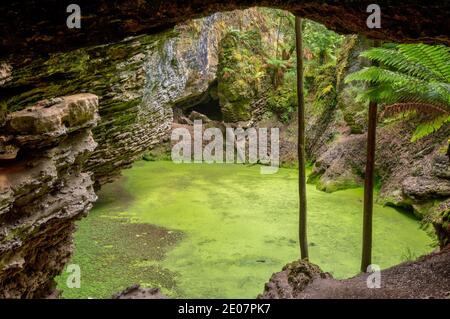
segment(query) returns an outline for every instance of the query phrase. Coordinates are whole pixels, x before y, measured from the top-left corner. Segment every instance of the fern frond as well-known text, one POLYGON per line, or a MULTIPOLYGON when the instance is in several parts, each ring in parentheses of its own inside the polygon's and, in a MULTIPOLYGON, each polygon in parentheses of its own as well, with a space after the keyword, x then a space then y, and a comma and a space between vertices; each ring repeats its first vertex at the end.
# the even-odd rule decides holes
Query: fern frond
POLYGON ((435 45, 435 46, 423 44, 402 44, 398 46, 399 51, 404 55, 410 60, 420 64, 426 67, 430 70, 437 76, 440 78, 440 81, 448 83, 450 82, 450 50, 448 47, 440 45, 435 45))
POLYGON ((442 115, 450 115, 450 111, 445 107, 446 106, 427 103, 409 102, 402 103, 397 103, 389 105, 385 107, 381 117, 393 117, 397 115, 412 112, 428 115, 434 117, 442 115))
POLYGON ((435 104, 441 104, 446 105, 450 107, 450 91, 444 90, 440 90, 440 86, 435 83, 421 83, 420 85, 400 86, 393 86, 394 94, 393 92, 391 101, 385 101, 385 103, 404 102, 410 101, 411 102, 429 102, 435 104))
POLYGON ((396 44, 379 48, 374 48, 364 52, 360 55, 380 64, 380 66, 368 67, 347 76, 344 82, 358 81, 368 84, 368 88, 358 95, 359 100, 368 101, 375 101, 382 104, 387 104, 383 113, 382 117, 393 117, 400 114, 420 116, 420 121, 426 121, 419 125, 412 139, 416 140, 434 132, 445 124, 450 122, 450 48, 443 46, 433 46, 422 44, 396 44))
POLYGON ((362 53, 361 52, 361 56, 369 59, 369 60, 377 62, 383 65, 399 71, 427 81, 433 81, 431 80, 439 81, 440 77, 436 75, 433 71, 422 65, 413 61, 411 61, 402 53, 396 50, 384 48, 373 48, 362 53))
POLYGON ((433 133, 437 131, 441 128, 446 124, 450 123, 450 116, 446 115, 442 115, 442 116, 435 118, 428 122, 424 123, 420 123, 417 127, 411 139, 412 142, 414 142, 433 133))
POLYGON ((359 71, 353 73, 347 76, 345 80, 346 83, 353 81, 360 81, 367 82, 373 84, 378 84, 382 83, 387 84, 393 84, 401 86, 406 86, 410 85, 415 86, 419 85, 424 82, 412 76, 398 72, 393 71, 380 68, 381 67, 372 66, 370 67, 366 67, 359 71))
POLYGON ((378 102, 390 104, 400 101, 412 101, 415 96, 417 101, 429 101, 450 106, 450 85, 446 83, 432 82, 428 82, 409 75, 398 72, 383 69, 379 67, 371 66, 373 67, 367 67, 361 70, 351 74, 346 77, 345 82, 359 81, 369 83, 371 88, 367 89, 366 97, 378 102))

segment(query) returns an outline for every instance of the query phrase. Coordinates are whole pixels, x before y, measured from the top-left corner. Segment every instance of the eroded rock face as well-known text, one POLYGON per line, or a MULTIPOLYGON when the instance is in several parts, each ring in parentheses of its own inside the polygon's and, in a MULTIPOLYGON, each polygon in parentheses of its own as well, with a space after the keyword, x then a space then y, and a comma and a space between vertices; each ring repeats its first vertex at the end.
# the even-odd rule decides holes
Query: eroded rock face
POLYGON ((432 171, 434 176, 441 178, 445 178, 450 179, 450 157, 446 154, 440 154, 434 158, 432 165, 432 171))
POLYGON ((357 135, 343 136, 337 141, 329 145, 329 149, 322 153, 315 163, 312 173, 309 178, 309 181, 315 181, 318 189, 328 192, 333 192, 342 189, 362 186, 364 180, 361 176, 365 166, 365 154, 364 150, 366 146, 365 134, 357 135))
POLYGON ((72 248, 72 235, 75 229, 74 221, 88 213, 96 199, 91 176, 83 166, 97 145, 93 138, 91 130, 95 125, 98 118, 97 112, 98 98, 91 94, 79 94, 42 102, 23 110, 9 114, 0 136, 2 152, 0 174, 0 298, 23 298, 44 297, 54 289, 53 277, 60 273, 71 256, 72 248))
POLYGON ((402 189, 405 195, 411 198, 415 199, 419 199, 424 198, 424 199, 431 198, 450 197, 450 180, 431 177, 416 177, 412 176, 407 178, 406 178, 402 184, 402 189))
POLYGON ((0 63, 0 85, 2 85, 8 81, 10 80, 11 72, 12 71, 12 67, 10 64, 6 63, 0 63))
POLYGON ((173 118, 172 106, 182 107, 191 106, 209 92, 210 85, 216 77, 219 55, 219 43, 229 28, 250 28, 255 24, 264 25, 264 17, 255 8, 243 11, 220 13, 180 25, 173 30, 156 35, 145 35, 131 38, 104 46, 89 47, 68 52, 55 54, 47 58, 38 58, 12 70, 8 81, 0 86, 0 102, 6 103, 9 112, 21 110, 32 102, 80 92, 91 92, 100 97, 99 110, 101 120, 93 131, 95 140, 100 144, 87 162, 87 168, 94 173, 96 187, 110 181, 120 174, 121 170, 128 167, 148 149, 168 138, 173 118))
POLYGON ((331 29, 347 33, 361 33, 369 36, 398 42, 419 41, 450 44, 449 33, 448 14, 450 7, 448 1, 439 0, 398 2, 386 0, 377 1, 381 8, 382 16, 382 29, 369 29, 366 24, 368 14, 366 10, 371 1, 354 1, 350 0, 332 1, 299 0, 295 1, 281 0, 274 1, 260 0, 243 1, 237 0, 227 1, 207 0, 163 0, 159 1, 125 0, 98 1, 78 0, 83 17, 81 29, 68 29, 65 22, 68 16, 66 9, 72 0, 28 0, 24 1, 12 0, 0 6, 0 15, 2 19, 0 23, 0 56, 6 56, 23 52, 52 52, 77 48, 84 46, 106 43, 121 40, 127 36, 146 33, 155 33, 180 22, 221 11, 247 8, 253 6, 262 6, 277 7, 324 24, 331 29))

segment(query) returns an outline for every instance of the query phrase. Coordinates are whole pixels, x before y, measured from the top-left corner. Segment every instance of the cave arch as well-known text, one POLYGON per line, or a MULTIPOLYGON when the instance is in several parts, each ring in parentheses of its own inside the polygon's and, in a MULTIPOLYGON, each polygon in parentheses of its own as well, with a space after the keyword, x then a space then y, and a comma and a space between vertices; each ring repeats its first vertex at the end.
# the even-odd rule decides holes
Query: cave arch
POLYGON ((98 1, 82 0, 76 2, 81 7, 82 19, 81 29, 69 29, 66 25, 67 14, 66 9, 72 0, 44 0, 40 1, 28 0, 23 1, 13 0, 0 6, 0 39, 0 58, 10 57, 15 54, 48 53, 69 50, 81 47, 120 40, 128 36, 149 33, 155 33, 171 27, 180 22, 208 15, 214 12, 248 8, 254 6, 264 6, 283 9, 306 18, 319 22, 340 33, 358 33, 374 38, 399 42, 418 42, 450 44, 450 25, 447 20, 450 9, 450 0, 432 0, 427 1, 413 0, 408 2, 384 0, 377 1, 382 13, 380 29, 369 29, 366 24, 368 6, 373 0, 345 0, 335 1, 299 0, 295 1, 283 0, 270 1, 264 0, 161 0, 157 1, 125 0, 98 1))

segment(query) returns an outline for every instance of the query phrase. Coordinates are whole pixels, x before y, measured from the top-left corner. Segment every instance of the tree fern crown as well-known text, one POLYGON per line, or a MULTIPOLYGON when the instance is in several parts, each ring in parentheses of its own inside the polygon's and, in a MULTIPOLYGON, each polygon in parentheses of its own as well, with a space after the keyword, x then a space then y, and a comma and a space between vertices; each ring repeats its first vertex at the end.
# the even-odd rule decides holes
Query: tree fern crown
POLYGON ((347 76, 346 82, 360 81, 368 84, 366 89, 358 98, 367 101, 372 100, 384 105, 383 117, 391 117, 401 115, 418 116, 422 119, 411 140, 416 140, 434 132, 446 124, 450 123, 450 48, 440 45, 435 46, 422 44, 388 44, 382 47, 372 48, 363 52, 360 56, 377 63, 379 66, 370 66, 347 76))

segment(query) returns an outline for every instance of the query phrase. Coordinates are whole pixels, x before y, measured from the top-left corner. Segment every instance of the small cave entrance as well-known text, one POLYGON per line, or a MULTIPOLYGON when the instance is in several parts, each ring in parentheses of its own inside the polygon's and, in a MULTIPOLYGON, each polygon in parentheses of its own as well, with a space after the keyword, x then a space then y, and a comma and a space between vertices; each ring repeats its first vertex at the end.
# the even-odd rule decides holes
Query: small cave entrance
POLYGON ((210 119, 216 121, 222 121, 223 119, 223 115, 220 106, 219 100, 217 99, 210 99, 210 100, 193 106, 184 110, 184 113, 187 117, 193 111, 195 111, 205 115, 210 119))
POLYGON ((195 111, 202 114, 206 116, 210 119, 214 121, 223 121, 223 116, 219 100, 217 93, 217 80, 210 84, 210 85, 206 91, 198 95, 193 97, 191 96, 183 100, 179 101, 173 106, 174 122, 179 122, 183 117, 188 119, 192 111, 195 111))

